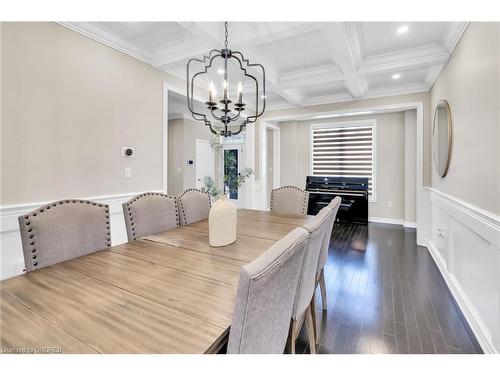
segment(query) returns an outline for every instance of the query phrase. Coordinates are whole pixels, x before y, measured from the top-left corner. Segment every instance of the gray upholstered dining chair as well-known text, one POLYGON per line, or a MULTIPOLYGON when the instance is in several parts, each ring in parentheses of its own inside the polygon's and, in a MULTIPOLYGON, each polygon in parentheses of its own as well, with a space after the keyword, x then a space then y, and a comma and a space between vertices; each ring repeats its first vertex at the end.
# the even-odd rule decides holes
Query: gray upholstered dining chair
POLYGON ((176 197, 154 192, 145 192, 134 197, 122 204, 128 240, 130 241, 135 240, 140 237, 159 233, 179 226, 179 214, 178 205, 176 197))
POLYGON ((333 227, 336 217, 338 211, 341 203, 341 197, 336 196, 331 202, 324 208, 330 210, 332 213, 329 220, 321 248, 320 254, 318 260, 317 270, 316 277, 316 288, 319 284, 320 287, 322 304, 322 309, 326 311, 327 302, 326 285, 324 273, 324 268, 326 264, 328 259, 328 255, 329 245, 331 237, 333 227))
POLYGON ((271 190, 270 207, 271 212, 278 214, 300 214, 305 215, 307 211, 309 199, 309 193, 306 191, 294 186, 285 186, 271 190))
POLYGON ((311 355, 316 353, 316 342, 315 307, 313 298, 316 285, 316 272, 319 255, 327 226, 331 215, 331 211, 322 209, 315 217, 312 221, 302 227, 309 233, 309 237, 304 257, 302 271, 299 277, 299 281, 290 326, 289 336, 291 353, 295 353, 295 343, 299 334, 301 329, 300 322, 305 320, 308 336, 311 355))
POLYGON ((88 254, 111 246, 109 205, 85 200, 68 199, 47 204, 33 211, 18 218, 20 228, 26 272, 34 270, 88 254))
POLYGON ((185 225, 202 220, 208 219, 211 205, 209 194, 197 189, 188 189, 179 196, 177 197, 178 201, 180 215, 181 225, 185 225))
POLYGON ((308 232, 302 228, 296 228, 273 245, 257 259, 241 268, 232 322, 229 337, 227 353, 233 354, 256 353, 283 354, 286 345, 290 320, 296 295, 299 276, 308 236, 308 232))

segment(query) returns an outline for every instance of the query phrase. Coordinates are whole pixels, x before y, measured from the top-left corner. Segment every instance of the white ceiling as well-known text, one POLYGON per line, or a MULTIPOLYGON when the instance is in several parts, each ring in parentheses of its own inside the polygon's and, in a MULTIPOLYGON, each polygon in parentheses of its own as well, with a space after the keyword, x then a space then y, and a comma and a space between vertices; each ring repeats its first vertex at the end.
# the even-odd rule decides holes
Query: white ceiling
MULTIPOLYGON (((255 22, 229 22, 229 48, 239 50, 252 61, 262 63, 266 70, 267 109, 273 109, 337 102, 384 96, 428 91, 451 54, 467 25, 462 22, 255 22), (407 26, 408 31, 402 34, 396 32, 400 26, 407 26), (392 78, 398 73, 399 79, 392 78)), ((67 22, 62 24, 143 61, 159 69, 184 79, 187 60, 192 57, 200 57, 214 48, 223 49, 223 23, 207 22, 67 22)))

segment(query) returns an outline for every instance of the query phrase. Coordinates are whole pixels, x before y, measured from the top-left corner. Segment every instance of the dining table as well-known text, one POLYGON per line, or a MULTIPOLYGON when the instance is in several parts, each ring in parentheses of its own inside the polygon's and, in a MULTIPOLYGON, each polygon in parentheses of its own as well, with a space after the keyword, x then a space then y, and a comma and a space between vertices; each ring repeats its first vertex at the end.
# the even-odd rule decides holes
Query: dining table
POLYGON ((216 353, 221 351, 228 339, 241 267, 254 260, 290 231, 309 222, 313 216, 301 215, 279 215, 268 211, 238 209, 236 242, 223 247, 210 247, 208 219, 145 237, 11 278, 0 282, 0 333, 2 353, 216 353))

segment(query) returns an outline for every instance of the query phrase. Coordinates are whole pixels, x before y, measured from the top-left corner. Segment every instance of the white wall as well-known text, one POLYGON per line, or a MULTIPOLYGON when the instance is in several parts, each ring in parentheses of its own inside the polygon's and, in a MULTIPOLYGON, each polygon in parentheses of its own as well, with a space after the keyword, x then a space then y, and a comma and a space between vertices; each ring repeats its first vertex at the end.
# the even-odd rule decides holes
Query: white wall
POLYGON ((500 161, 499 157, 500 133, 500 23, 471 23, 431 90, 431 101, 434 107, 440 99, 446 99, 450 103, 453 121, 453 146, 448 174, 442 179, 432 171, 432 187, 424 189, 423 200, 426 244, 485 352, 500 352, 500 215, 500 161))
POLYGON ((99 196, 162 189, 162 164, 163 84, 184 88, 181 81, 133 58, 54 23, 3 23, 1 45, 2 53, 2 139, 1 150, 2 158, 1 205, 7 205, 54 200, 71 197, 99 196), (134 158, 127 159, 120 155, 122 146, 133 146, 137 150, 134 158), (133 178, 128 180, 123 179, 124 167, 131 167, 133 178))
POLYGON ((434 109, 439 100, 446 99, 450 104, 453 122, 452 153, 447 176, 443 179, 437 175, 432 167, 432 187, 498 215, 500 214, 500 51, 500 23, 471 23, 453 53, 452 57, 439 76, 431 91, 431 104, 434 109))

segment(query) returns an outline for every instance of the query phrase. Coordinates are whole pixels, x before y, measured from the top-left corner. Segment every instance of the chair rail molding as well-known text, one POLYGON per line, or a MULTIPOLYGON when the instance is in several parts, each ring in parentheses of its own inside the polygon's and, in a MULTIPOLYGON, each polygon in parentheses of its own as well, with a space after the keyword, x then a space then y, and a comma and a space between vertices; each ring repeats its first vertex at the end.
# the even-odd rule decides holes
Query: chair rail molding
POLYGON ((423 200, 423 215, 426 219, 426 229, 423 243, 427 248, 477 339, 485 353, 500 353, 500 217, 436 189, 429 187, 424 187, 422 192, 423 200))
MULTIPOLYGON (((18 216, 32 211, 41 206, 56 200, 49 201, 0 206, 0 245, 1 249, 0 254, 1 263, 0 270, 0 280, 16 276, 23 273, 24 267, 24 259, 18 221, 18 216)), ((127 193, 121 194, 103 196, 87 197, 65 197, 60 199, 66 199, 70 198, 88 200, 108 204, 110 208, 111 237, 113 246, 127 242, 127 238, 125 225, 123 217, 122 203, 128 200, 132 197, 141 193, 127 193)))

